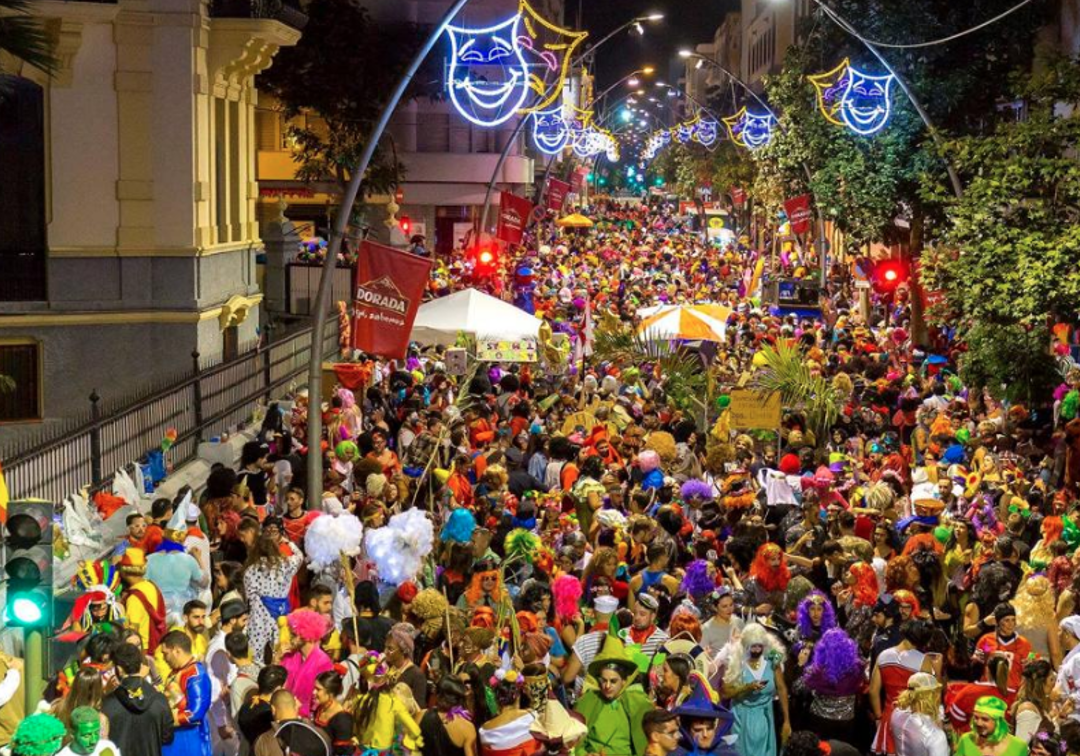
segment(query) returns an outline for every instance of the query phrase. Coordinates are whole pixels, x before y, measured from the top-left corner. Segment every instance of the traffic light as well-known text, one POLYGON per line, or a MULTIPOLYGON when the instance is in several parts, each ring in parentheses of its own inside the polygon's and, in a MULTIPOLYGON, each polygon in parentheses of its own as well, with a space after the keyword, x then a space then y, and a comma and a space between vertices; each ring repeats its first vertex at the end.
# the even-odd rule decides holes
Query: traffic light
POLYGON ((872 285, 875 291, 881 294, 892 293, 902 284, 908 280, 908 270, 902 261, 893 259, 875 262, 871 278, 872 285))
POLYGON ((487 246, 481 246, 476 249, 474 253, 474 260, 473 273, 475 278, 487 278, 495 275, 498 262, 498 256, 497 252, 494 248, 487 246))
POLYGON ((48 501, 30 499, 10 502, 5 530, 5 573, 7 577, 7 598, 5 610, 6 626, 30 628, 50 628, 52 621, 53 586, 53 505, 48 501))
POLYGON ((399 226, 402 233, 406 238, 410 237, 412 228, 411 219, 406 215, 402 215, 399 220, 399 226))

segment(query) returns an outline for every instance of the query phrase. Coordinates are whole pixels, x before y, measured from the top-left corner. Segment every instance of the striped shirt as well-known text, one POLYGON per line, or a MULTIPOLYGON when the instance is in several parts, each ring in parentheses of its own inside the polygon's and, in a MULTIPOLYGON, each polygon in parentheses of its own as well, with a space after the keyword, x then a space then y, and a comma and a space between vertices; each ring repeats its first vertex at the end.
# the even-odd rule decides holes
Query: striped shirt
MULTIPOLYGON (((581 695, 585 677, 588 673, 588 668, 598 654, 608 633, 607 629, 603 630, 590 632, 579 637, 573 647, 573 652, 581 662, 582 669, 575 681, 574 688, 577 698, 581 695)), ((669 638, 669 634, 664 630, 657 628, 641 647, 642 652, 651 660, 669 638)), ((619 633, 625 642, 628 638, 625 630, 619 633)))

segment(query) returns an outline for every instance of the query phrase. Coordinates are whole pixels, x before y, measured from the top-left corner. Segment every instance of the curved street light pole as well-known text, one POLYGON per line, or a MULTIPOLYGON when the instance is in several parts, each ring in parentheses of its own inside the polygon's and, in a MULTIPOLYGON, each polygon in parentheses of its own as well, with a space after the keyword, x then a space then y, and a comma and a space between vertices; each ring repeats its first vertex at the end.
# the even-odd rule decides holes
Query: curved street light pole
POLYGON ((337 256, 342 246, 351 214, 362 184, 364 176, 380 140, 397 106, 404 95, 411 81, 445 29, 469 0, 454 0, 440 22, 435 27, 408 67, 385 106, 365 146, 357 164, 351 172, 350 180, 335 217, 314 305, 308 377, 308 392, 309 396, 307 430, 308 449, 307 462, 307 490, 309 506, 314 506, 321 500, 323 475, 321 446, 322 434, 322 369, 323 343, 337 256))

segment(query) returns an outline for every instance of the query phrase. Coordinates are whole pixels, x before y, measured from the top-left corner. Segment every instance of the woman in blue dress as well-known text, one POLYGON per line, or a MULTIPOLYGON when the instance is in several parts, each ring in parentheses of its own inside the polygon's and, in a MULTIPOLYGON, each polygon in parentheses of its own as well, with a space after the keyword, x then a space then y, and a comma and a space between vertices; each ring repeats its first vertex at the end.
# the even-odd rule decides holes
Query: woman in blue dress
POLYGON ((781 737, 785 742, 791 730, 788 709, 788 697, 782 674, 783 652, 778 644, 760 624, 752 623, 745 627, 733 650, 724 679, 724 698, 730 698, 735 721, 733 732, 736 736, 735 747, 740 756, 777 756, 778 752, 773 704, 774 698, 779 700, 782 717, 781 737))

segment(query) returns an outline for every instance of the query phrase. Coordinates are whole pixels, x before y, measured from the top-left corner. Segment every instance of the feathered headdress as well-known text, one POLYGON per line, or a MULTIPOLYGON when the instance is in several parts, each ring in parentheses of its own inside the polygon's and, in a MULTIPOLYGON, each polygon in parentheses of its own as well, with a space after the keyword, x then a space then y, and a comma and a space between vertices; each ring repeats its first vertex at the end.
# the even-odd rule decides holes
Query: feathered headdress
MULTIPOLYGON (((391 585, 398 585, 412 578, 421 570, 424 558, 430 554, 434 547, 434 528, 431 522, 421 510, 415 508, 393 516, 383 528, 368 530, 365 542, 368 557, 376 566, 380 580, 391 585)), ((454 512, 469 512, 459 509, 454 512)))
POLYGON ((541 539, 534 533, 523 528, 518 528, 511 531, 506 537, 504 544, 505 553, 507 561, 524 561, 531 564, 542 545, 541 539))

